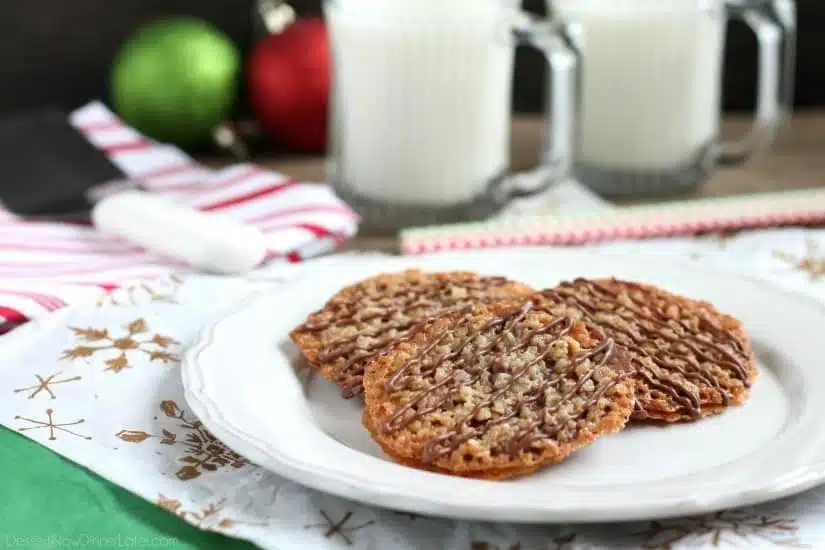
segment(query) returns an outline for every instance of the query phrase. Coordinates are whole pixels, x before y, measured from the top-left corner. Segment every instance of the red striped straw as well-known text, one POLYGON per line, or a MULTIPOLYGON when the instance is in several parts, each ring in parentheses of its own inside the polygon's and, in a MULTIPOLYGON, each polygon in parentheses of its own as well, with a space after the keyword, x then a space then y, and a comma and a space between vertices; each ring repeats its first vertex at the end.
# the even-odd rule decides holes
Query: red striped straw
POLYGON ((401 233, 401 248, 404 254, 422 254, 449 250, 494 248, 508 246, 563 245, 580 245, 627 239, 680 236, 702 233, 792 225, 811 225, 825 222, 825 188, 810 190, 775 192, 736 197, 692 200, 672 203, 618 208, 603 212, 552 217, 545 215, 524 216, 517 219, 409 229, 401 233))

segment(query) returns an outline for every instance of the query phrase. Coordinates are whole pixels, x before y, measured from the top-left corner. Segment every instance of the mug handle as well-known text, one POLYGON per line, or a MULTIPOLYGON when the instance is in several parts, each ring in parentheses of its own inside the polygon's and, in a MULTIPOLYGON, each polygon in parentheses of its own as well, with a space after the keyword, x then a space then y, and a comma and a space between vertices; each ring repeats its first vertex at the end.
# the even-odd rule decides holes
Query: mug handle
POLYGON ((499 202, 536 195, 546 190, 561 179, 569 175, 574 158, 578 125, 580 80, 581 76, 580 32, 578 26, 555 19, 540 18, 522 11, 512 29, 513 36, 518 44, 531 46, 543 54, 549 69, 549 75, 552 85, 548 87, 545 110, 545 122, 540 165, 534 169, 510 175, 500 180, 495 190, 499 202))
POLYGON ((743 164, 756 154, 763 151, 772 144, 780 127, 786 122, 792 110, 796 36, 796 13, 794 0, 775 0, 753 4, 737 0, 728 0, 726 6, 729 18, 741 19, 755 34, 758 42, 759 60, 757 103, 754 123, 748 134, 740 140, 718 144, 715 159, 720 166, 733 166, 743 164))

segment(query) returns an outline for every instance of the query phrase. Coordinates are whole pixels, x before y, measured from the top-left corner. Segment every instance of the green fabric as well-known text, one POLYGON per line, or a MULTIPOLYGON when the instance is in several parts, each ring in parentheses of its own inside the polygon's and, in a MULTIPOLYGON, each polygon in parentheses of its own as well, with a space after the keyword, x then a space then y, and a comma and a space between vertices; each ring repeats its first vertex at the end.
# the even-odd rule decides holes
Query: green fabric
POLYGON ((130 493, 14 432, 0 427, 0 467, 2 474, 0 485, 0 548, 17 548, 31 550, 62 548, 172 548, 176 550, 253 549, 254 545, 195 528, 172 514, 130 493), (140 545, 141 541, 155 541, 149 545, 140 545))

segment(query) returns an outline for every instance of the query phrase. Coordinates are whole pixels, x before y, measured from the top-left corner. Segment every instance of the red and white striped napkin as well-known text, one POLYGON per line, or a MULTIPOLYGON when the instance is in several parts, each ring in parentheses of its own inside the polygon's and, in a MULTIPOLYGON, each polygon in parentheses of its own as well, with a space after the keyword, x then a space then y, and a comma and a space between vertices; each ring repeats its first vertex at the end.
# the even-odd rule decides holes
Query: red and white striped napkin
MULTIPOLYGON (((204 211, 218 211, 259 228, 267 239, 270 261, 296 261, 331 250, 357 232, 358 216, 325 185, 301 183, 250 164, 242 164, 215 171, 203 167, 177 148, 152 141, 121 121, 101 103, 93 102, 71 114, 70 121, 94 145, 104 151, 116 166, 148 191, 204 211)), ((0 332, 4 332, 32 318, 99 294, 101 289, 116 288, 124 283, 166 276, 184 267, 98 232, 88 225, 22 219, 0 207, 0 332)))

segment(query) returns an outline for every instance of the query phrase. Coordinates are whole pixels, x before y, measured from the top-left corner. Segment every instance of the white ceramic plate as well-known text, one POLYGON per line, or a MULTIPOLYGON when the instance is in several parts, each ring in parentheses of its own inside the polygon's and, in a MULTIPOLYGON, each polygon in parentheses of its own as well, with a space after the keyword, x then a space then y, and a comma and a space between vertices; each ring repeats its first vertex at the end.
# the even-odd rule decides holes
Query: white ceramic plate
POLYGON ((661 259, 599 255, 578 251, 526 251, 499 253, 463 253, 412 258, 394 258, 344 267, 254 298, 204 332, 199 343, 188 352, 182 368, 187 401, 207 427, 233 449, 259 465, 306 486, 368 504, 422 514, 470 519, 521 522, 585 522, 647 519, 706 512, 765 501, 796 493, 825 480, 825 352, 825 312, 814 300, 785 293, 761 282, 661 259), (286 334, 342 286, 371 275, 410 267, 437 270, 459 269, 505 275, 542 288, 576 276, 614 276, 660 285, 675 292, 710 301, 742 321, 752 337, 761 373, 746 404, 700 422, 664 428, 638 426, 601 439, 560 464, 516 481, 492 482, 456 478, 400 466, 386 458, 361 425, 361 406, 357 400, 343 400, 336 388, 319 377, 304 385, 293 369, 302 363, 286 334))

